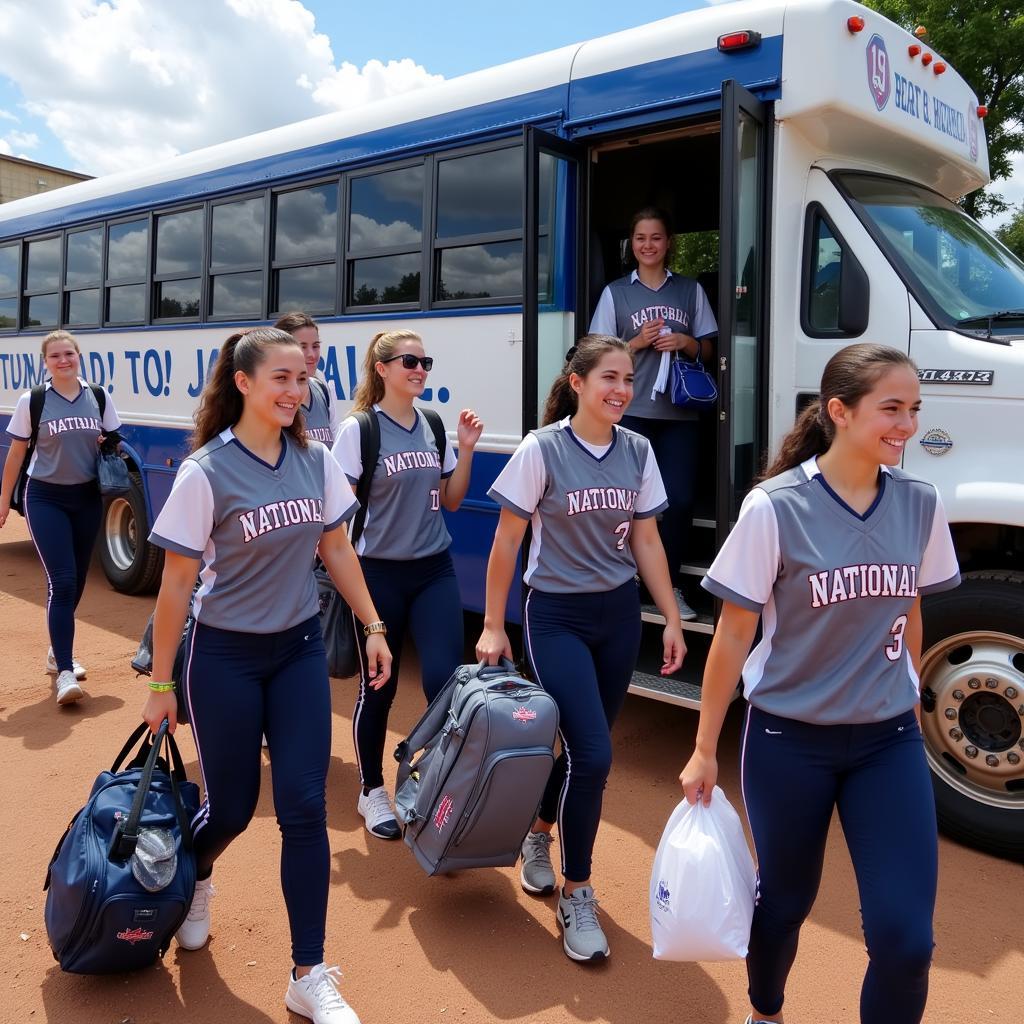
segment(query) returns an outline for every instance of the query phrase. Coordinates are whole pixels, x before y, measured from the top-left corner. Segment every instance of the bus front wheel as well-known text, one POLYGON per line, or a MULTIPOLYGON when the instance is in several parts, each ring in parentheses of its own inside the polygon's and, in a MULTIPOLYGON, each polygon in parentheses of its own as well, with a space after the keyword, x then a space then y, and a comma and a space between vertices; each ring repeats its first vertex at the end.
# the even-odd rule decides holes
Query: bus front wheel
POLYGON ((926 598, 923 606, 924 632, 921 663, 922 729, 932 779, 940 828, 950 837, 991 853, 1019 861, 1024 859, 1024 573, 982 571, 965 574, 961 587, 926 598))
POLYGON ((148 542, 149 525, 141 476, 133 470, 130 474, 131 487, 126 494, 113 497, 105 503, 101 536, 100 559, 105 574, 115 590, 128 594, 139 594, 153 592, 159 583, 162 567, 162 550, 148 542))

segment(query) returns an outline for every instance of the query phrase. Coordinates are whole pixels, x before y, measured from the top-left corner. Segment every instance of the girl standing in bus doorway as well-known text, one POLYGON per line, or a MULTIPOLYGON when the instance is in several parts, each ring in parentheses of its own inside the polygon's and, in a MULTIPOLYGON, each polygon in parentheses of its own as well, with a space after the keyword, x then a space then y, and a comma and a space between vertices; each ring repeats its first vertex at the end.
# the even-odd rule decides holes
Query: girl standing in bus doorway
MULTIPOLYGON (((87 672, 73 657, 75 629, 74 614, 85 588, 90 559, 102 516, 102 503, 97 481, 97 448, 117 446, 120 421, 111 399, 80 377, 80 350, 77 340, 67 331, 53 331, 43 339, 42 354, 49 380, 45 384, 22 506, 29 531, 48 580, 47 625, 51 645, 46 656, 46 671, 54 675, 57 704, 64 705, 79 701, 83 695, 79 682, 87 672)), ((12 493, 21 471, 33 431, 31 410, 32 392, 22 393, 7 428, 11 441, 0 487, 0 528, 8 518, 12 493)))
POLYGON ((305 312, 292 312, 281 317, 274 325, 275 329, 284 331, 292 336, 299 345, 303 353, 308 375, 308 398, 302 402, 302 411, 307 435, 331 448, 342 419, 339 408, 330 386, 317 369, 321 355, 321 344, 317 322, 305 312))
POLYGON ((293 967, 284 999, 288 1008, 320 1024, 359 1024, 337 989, 338 970, 323 963, 330 865, 325 788, 331 748, 331 696, 313 576, 309 569, 317 551, 343 596, 364 622, 370 678, 386 682, 391 659, 380 622, 343 526, 356 509, 355 498, 326 447, 307 438, 298 405, 306 390, 306 364, 292 336, 268 327, 232 335, 223 345, 197 410, 193 452, 182 464, 149 539, 166 550, 165 566, 155 612, 153 674, 142 716, 155 732, 165 717, 176 727, 176 698, 170 674, 190 599, 195 621, 185 665, 187 702, 206 796, 193 823, 198 882, 190 912, 176 935, 183 949, 201 949, 209 936, 213 863, 252 820, 261 783, 260 733, 269 739, 275 810, 282 835, 281 877, 291 934, 293 967), (197 571, 202 585, 192 600, 197 571))
POLYGON ((837 808, 856 873, 869 963, 862 990, 860 1013, 863 1024, 918 1024, 924 1012, 933 944, 932 923, 937 871, 937 835, 933 795, 917 716, 922 594, 954 588, 960 577, 950 533, 935 487, 896 468, 917 426, 920 392, 915 366, 904 352, 878 345, 858 344, 839 351, 825 366, 818 400, 803 412, 762 482, 747 495, 736 524, 702 584, 724 603, 705 670, 696 750, 679 777, 687 800, 710 802, 717 775, 716 748, 724 717, 741 673, 748 706, 741 755, 743 795, 757 854, 759 882, 747 963, 752 1012, 747 1022, 781 1021, 785 983, 797 950, 799 931, 816 898, 832 810, 837 808), (760 618, 763 639, 748 656, 760 618))
POLYGON ((572 349, 547 398, 543 426, 522 441, 488 494, 502 506, 488 565, 484 629, 476 646, 477 656, 491 664, 512 652, 504 627, 505 608, 526 526, 533 525, 525 582, 529 588, 524 613, 524 644, 533 677, 557 702, 562 750, 545 790, 538 818, 523 844, 522 889, 533 895, 547 895, 557 884, 550 860, 551 830, 557 820, 564 882, 559 894, 557 915, 565 953, 575 961, 604 960, 610 952, 598 919, 591 873, 591 861, 612 754, 610 731, 626 695, 641 644, 640 597, 635 579, 638 570, 664 617, 662 675, 676 671, 682 663, 685 648, 664 552, 653 517, 666 506, 664 487, 649 440, 618 425, 633 395, 633 356, 628 346, 617 338, 589 335, 572 349))
MULTIPOLYGON (((390 631, 394 660, 389 681, 376 678, 361 664, 359 691, 353 717, 354 740, 362 787, 356 804, 370 834, 382 839, 399 839, 400 831, 383 778, 382 763, 389 714, 397 689, 403 639, 410 633, 420 659, 423 690, 429 702, 439 692, 463 657, 464 640, 462 604, 450 552, 451 541, 440 508, 455 512, 468 490, 474 450, 484 425, 471 409, 462 409, 457 424, 458 454, 446 443, 443 460, 428 417, 413 404, 422 395, 434 360, 426 355, 420 335, 404 329, 376 334, 367 350, 352 412, 365 411, 376 417, 380 434, 379 454, 372 475, 363 529, 355 544, 369 590, 390 631)), ((360 423, 352 415, 343 422, 332 450, 353 487, 363 474, 360 423)))
POLYGON ((706 364, 713 356, 713 339, 717 334, 717 324, 703 289, 695 280, 670 272, 666 266, 673 235, 667 213, 649 206, 638 211, 631 220, 630 239, 637 269, 603 289, 590 326, 590 332, 616 336, 629 343, 636 362, 635 396, 622 425, 649 438, 663 473, 668 502, 658 527, 667 556, 680 617, 687 622, 698 618, 680 590, 681 565, 692 526, 693 497, 698 455, 697 411, 673 405, 668 391, 669 361, 675 352, 690 361, 699 359, 706 364))

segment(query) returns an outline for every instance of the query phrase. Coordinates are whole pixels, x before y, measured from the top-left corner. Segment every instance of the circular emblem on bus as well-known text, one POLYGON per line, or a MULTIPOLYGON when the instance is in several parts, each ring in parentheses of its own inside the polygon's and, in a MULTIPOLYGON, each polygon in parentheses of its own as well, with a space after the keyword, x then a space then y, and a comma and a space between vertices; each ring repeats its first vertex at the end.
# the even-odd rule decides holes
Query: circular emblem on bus
POLYGON ((939 428, 930 428, 920 439, 920 445, 930 454, 937 456, 945 455, 953 446, 952 438, 948 432, 939 428))
POLYGON ((967 113, 969 154, 972 162, 977 162, 979 149, 979 120, 977 110, 977 106, 973 101, 969 104, 967 113))
POLYGON ((891 93, 891 76, 887 51, 885 43, 881 36, 876 33, 869 40, 866 48, 867 70, 869 88, 876 107, 880 111, 885 108, 891 93))

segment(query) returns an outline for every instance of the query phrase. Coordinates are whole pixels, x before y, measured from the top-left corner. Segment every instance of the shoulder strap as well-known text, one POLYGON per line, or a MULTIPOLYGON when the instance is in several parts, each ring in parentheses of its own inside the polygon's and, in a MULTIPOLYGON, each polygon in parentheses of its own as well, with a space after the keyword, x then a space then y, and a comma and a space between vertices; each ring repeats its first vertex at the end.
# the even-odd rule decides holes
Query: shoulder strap
POLYGON ((439 456, 442 469, 443 470, 447 446, 447 435, 442 420, 438 413, 432 409, 420 407, 419 411, 425 418, 432 431, 439 456))
POLYGON ((367 513, 369 496, 380 448, 380 426, 375 410, 359 410, 354 415, 359 425, 360 436, 361 473, 356 486, 356 497, 360 505, 353 522, 351 540, 354 546, 362 534, 367 513))
POLYGON ((28 447, 30 451, 35 447, 38 437, 39 427, 45 399, 45 384, 37 384, 30 391, 30 419, 31 427, 28 447))
POLYGON ((106 393, 103 387, 95 383, 90 382, 88 385, 94 396, 99 408, 101 421, 105 414, 106 400, 106 393))

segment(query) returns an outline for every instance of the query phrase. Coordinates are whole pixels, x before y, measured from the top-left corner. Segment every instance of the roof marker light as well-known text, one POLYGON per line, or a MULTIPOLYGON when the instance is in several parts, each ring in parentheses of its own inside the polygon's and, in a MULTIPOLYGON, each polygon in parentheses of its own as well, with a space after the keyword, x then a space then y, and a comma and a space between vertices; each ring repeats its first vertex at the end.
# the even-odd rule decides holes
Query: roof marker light
POLYGON ((720 52, 730 52, 753 48, 759 46, 762 38, 760 33, 750 30, 743 30, 722 35, 718 38, 717 47, 720 52))
POLYGON ((865 21, 863 17, 859 16, 852 16, 847 19, 847 28, 850 33, 859 33, 865 28, 865 21))
POLYGON ((935 75, 940 75, 944 73, 947 69, 946 64, 938 60, 933 67, 933 71, 935 75))
POLYGON ((921 62, 923 66, 927 67, 931 63, 933 59, 933 54, 926 52, 921 56, 921 62))
POLYGON ((988 111, 988 107, 984 105, 979 105, 977 108, 977 113, 979 118, 983 118, 987 115, 988 111))
POLYGON ((908 46, 908 54, 911 58, 915 58, 921 53, 922 49, 920 45, 915 43, 908 46))
POLYGON ((918 25, 914 30, 914 35, 919 38, 920 38, 926 35, 928 30, 922 25, 918 25))

